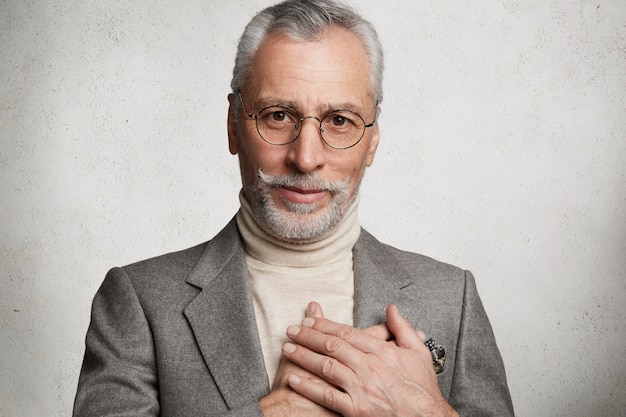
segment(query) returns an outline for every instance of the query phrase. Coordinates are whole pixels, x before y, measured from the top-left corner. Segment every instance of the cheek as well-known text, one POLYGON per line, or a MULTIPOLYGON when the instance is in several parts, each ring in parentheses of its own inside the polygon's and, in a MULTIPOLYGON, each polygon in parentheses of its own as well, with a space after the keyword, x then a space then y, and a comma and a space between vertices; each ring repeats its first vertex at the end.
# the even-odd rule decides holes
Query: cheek
POLYGON ((369 160, 366 154, 364 157, 354 164, 351 176, 351 186, 353 191, 359 186, 363 178, 364 174, 366 170, 369 165, 368 162, 369 160))
POLYGON ((347 158, 345 157, 339 161, 339 166, 345 167, 344 175, 348 175, 352 180, 356 180, 360 177, 367 166, 369 166, 369 154, 364 151, 356 153, 347 158))
POLYGON ((240 152, 239 154, 241 169, 245 171, 248 175, 253 175, 256 177, 257 170, 261 169, 267 173, 278 174, 283 173, 284 160, 285 160, 282 150, 277 148, 272 145, 266 145, 264 143, 257 146, 240 146, 240 152))

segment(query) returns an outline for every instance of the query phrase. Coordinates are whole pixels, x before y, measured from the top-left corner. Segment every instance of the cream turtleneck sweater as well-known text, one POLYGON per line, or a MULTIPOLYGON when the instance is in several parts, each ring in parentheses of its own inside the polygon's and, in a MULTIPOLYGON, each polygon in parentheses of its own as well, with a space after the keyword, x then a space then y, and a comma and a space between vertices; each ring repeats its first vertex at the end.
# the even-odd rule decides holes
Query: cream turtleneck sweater
POLYGON ((352 250, 360 234, 360 226, 357 213, 358 197, 346 213, 341 222, 332 233, 318 241, 307 243, 294 243, 282 241, 270 235, 259 226, 253 217, 250 205, 242 194, 240 194, 241 208, 237 215, 237 223, 243 239, 258 329, 266 368, 271 386, 280 363, 282 346, 288 339, 285 332, 288 325, 297 324, 304 318, 307 305, 310 301, 318 301, 323 308, 325 317, 337 322, 353 325, 354 292, 354 280, 352 250))

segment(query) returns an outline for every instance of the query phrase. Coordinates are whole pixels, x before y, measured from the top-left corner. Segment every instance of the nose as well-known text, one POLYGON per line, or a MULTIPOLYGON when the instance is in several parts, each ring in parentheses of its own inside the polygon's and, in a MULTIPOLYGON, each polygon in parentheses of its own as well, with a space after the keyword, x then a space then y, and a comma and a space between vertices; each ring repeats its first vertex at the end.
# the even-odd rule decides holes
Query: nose
POLYGON ((318 119, 313 116, 306 116, 301 121, 301 129, 298 138, 289 144, 289 150, 287 154, 287 162, 298 169, 301 173, 311 173, 323 167, 325 163, 327 149, 320 135, 320 123, 318 119), (312 119, 307 123, 307 119, 312 119))

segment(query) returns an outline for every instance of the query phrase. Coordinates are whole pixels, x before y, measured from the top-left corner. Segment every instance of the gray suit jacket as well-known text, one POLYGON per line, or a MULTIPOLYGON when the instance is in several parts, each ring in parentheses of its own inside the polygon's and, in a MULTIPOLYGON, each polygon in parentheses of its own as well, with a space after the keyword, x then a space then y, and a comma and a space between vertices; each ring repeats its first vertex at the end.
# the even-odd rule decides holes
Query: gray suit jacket
MULTIPOLYGON (((94 298, 91 321, 86 340, 86 350, 74 408, 74 416, 203 416, 262 417, 257 400, 270 391, 256 325, 243 247, 234 218, 214 239, 196 247, 111 270, 94 298)), ((434 337, 448 350, 446 370, 438 377, 442 394, 462 416, 512 416, 513 412, 503 365, 493 334, 470 273, 420 255, 404 252, 383 244, 363 230, 354 250, 355 280, 355 326, 365 327, 384 322, 386 305, 395 303, 403 315, 417 328, 434 337)))

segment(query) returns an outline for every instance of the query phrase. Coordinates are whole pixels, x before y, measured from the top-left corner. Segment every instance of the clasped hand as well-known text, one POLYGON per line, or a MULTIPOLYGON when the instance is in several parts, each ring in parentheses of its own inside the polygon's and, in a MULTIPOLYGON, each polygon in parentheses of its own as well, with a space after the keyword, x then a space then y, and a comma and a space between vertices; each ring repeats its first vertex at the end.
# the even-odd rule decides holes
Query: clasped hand
POLYGON ((299 326, 290 326, 286 332, 291 341, 283 346, 284 359, 276 379, 278 384, 287 384, 296 393, 322 407, 325 415, 337 415, 332 412, 348 417, 377 417, 458 416, 445 400, 440 392, 430 353, 424 343, 426 338, 423 333, 414 329, 400 314, 393 304, 386 309, 387 323, 362 330, 325 319, 318 303, 310 303, 306 317, 299 326))

